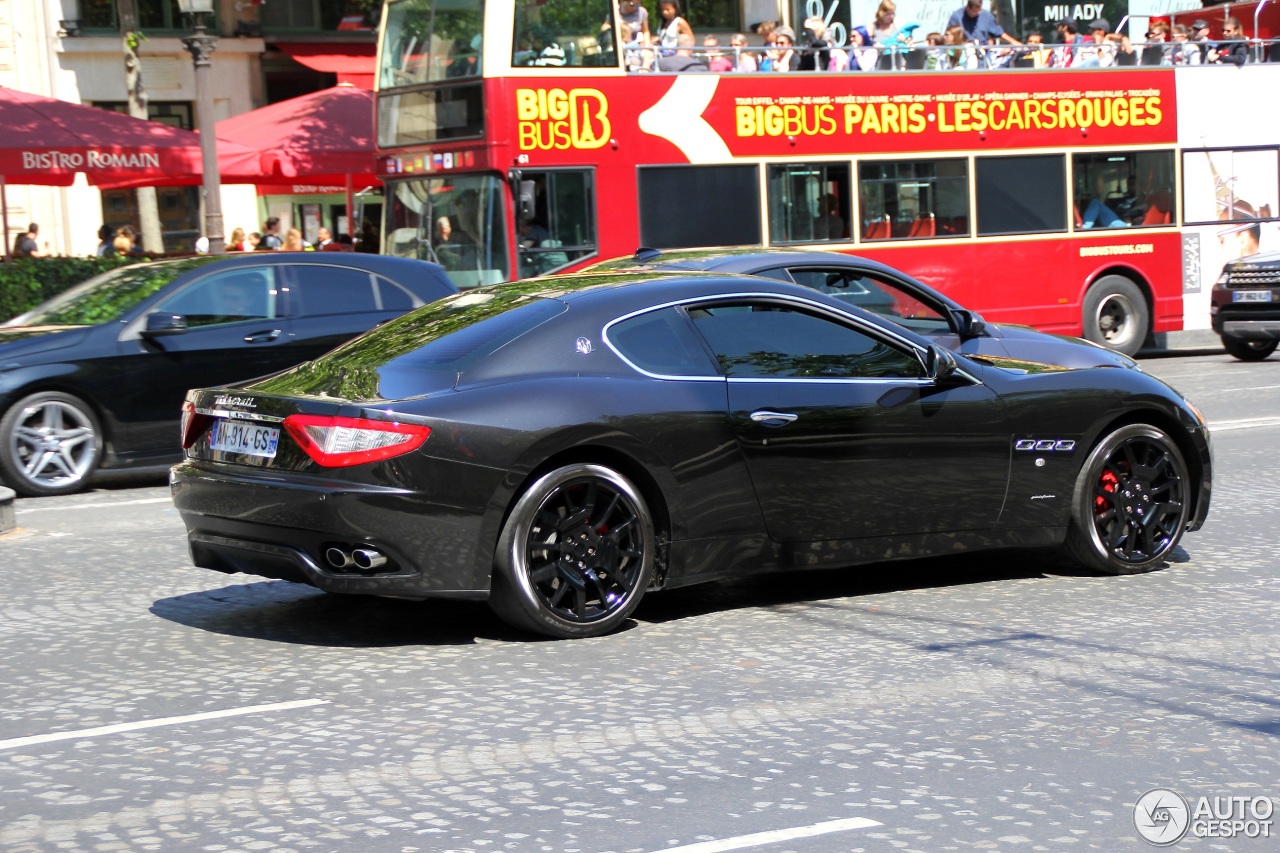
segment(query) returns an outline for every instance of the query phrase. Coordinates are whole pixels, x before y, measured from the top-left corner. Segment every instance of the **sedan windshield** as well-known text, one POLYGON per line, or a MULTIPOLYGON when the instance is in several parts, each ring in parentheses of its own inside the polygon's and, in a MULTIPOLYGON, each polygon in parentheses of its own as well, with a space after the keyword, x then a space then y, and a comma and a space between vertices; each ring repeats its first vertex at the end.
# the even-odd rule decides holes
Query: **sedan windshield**
POLYGON ((115 320, 189 270, 224 258, 217 256, 202 256, 175 261, 144 263, 118 268, 93 278, 45 302, 28 312, 9 321, 6 326, 61 325, 94 325, 115 320))

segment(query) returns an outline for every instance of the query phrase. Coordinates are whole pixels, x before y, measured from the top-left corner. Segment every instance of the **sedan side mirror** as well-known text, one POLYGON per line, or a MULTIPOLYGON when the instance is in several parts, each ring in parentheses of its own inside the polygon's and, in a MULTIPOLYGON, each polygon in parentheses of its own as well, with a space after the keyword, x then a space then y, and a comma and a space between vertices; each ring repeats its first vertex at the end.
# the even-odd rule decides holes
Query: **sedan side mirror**
POLYGON ((952 311, 952 315, 955 322, 957 334, 962 341, 981 336, 985 331, 985 321, 981 315, 967 309, 957 309, 952 311))
POLYGON ((935 384, 945 384, 958 372, 958 365, 952 353, 946 349, 930 345, 925 352, 923 361, 927 378, 935 384))
POLYGON ((159 337, 183 334, 188 331, 188 325, 184 315, 161 312, 157 312, 147 315, 145 328, 140 333, 145 337, 159 337))

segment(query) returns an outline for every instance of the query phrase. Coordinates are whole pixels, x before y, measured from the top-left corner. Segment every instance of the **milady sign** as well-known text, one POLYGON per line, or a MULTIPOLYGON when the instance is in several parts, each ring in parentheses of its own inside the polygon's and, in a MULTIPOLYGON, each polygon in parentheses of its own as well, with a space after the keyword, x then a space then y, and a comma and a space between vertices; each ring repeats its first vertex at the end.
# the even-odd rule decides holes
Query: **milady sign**
POLYGON ((50 170, 113 169, 160 169, 160 156, 155 153, 123 153, 107 152, 90 149, 85 153, 76 152, 52 151, 43 152, 21 151, 23 169, 35 170, 44 169, 50 170))

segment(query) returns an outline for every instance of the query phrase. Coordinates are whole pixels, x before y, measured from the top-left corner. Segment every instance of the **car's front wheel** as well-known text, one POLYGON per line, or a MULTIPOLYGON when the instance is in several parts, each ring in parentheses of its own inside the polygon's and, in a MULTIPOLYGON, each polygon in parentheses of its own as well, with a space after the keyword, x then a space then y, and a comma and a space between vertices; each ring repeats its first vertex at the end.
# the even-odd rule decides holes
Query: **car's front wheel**
POLYGON ((655 541, 654 525, 645 501, 637 487, 621 474, 603 465, 579 463, 558 468, 538 478, 517 500, 498 540, 490 604, 499 617, 515 627, 559 638, 587 637, 605 634, 621 625, 640 602, 653 574, 655 541))
POLYGON ((1276 349, 1280 341, 1274 340, 1234 338, 1222 334, 1221 339, 1224 347, 1228 354, 1238 359, 1246 361, 1259 361, 1268 358, 1276 349))
POLYGON ((0 417, 0 478, 18 494, 27 497, 67 494, 81 490, 100 461, 102 453, 101 431, 92 409, 80 398, 57 392, 39 392, 21 399, 0 417))
POLYGON ((1176 444, 1165 432, 1151 425, 1135 424, 1115 429, 1094 447, 1078 475, 1066 548, 1072 558, 1086 568, 1109 574, 1133 574, 1149 571, 1162 564, 1176 546, 1186 526, 1190 510, 1191 480, 1188 467, 1176 444))

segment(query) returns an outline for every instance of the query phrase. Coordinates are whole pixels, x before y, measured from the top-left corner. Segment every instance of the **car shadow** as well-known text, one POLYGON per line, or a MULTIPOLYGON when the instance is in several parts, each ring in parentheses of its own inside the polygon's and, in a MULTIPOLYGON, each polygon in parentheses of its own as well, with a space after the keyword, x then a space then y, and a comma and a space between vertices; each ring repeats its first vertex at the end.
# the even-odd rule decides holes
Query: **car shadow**
MULTIPOLYGON (((221 587, 157 600, 149 610, 160 618, 203 631, 247 638, 313 646, 362 648, 425 645, 462 645, 480 642, 536 642, 549 640, 506 626, 483 601, 439 600, 415 601, 364 596, 329 594, 305 585, 283 581, 258 581, 221 587)), ((1050 552, 1018 550, 873 564, 854 568, 775 573, 707 583, 648 595, 621 631, 725 611, 867 596, 923 588, 955 586, 1035 577, 1088 575, 1050 552)), ((1173 562, 1187 561, 1186 552, 1179 548, 1173 562)))

